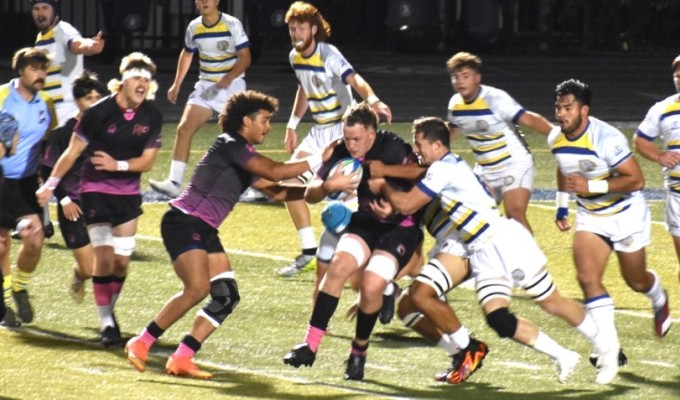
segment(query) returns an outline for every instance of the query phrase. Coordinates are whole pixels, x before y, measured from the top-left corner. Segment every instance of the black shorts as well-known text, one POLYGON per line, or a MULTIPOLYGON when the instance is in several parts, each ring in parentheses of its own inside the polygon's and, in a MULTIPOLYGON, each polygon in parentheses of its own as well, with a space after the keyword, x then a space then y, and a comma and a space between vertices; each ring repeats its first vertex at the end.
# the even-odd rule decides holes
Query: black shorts
POLYGON ((371 251, 378 250, 382 250, 391 254, 397 259, 399 268, 400 269, 404 268, 423 239, 423 232, 418 224, 411 227, 404 227, 397 225, 379 223, 373 218, 360 211, 353 213, 350 223, 346 229, 345 233, 351 233, 357 235, 363 239, 371 251))
MULTIPOLYGON (((90 241, 87 229, 86 218, 82 215, 75 221, 70 220, 65 217, 61 204, 58 204, 57 211, 60 230, 64 241, 67 247, 72 250, 78 249, 90 244, 90 241)), ((82 208, 81 202, 77 200, 72 201, 77 204, 82 208)))
POLYGON ((0 227, 9 230, 14 229, 20 217, 35 214, 42 216, 42 208, 38 205, 35 193, 39 187, 37 175, 19 179, 13 179, 5 178, 1 193, 0 203, 2 204, 2 210, 0 210, 0 227))
POLYGON ((142 200, 141 195, 116 195, 93 192, 81 193, 81 203, 84 214, 88 224, 107 223, 114 227, 135 219, 139 217, 143 213, 141 208, 142 200))
POLYGON ((218 230, 214 228, 198 218, 184 213, 172 206, 164 215, 161 222, 161 233, 164 245, 173 262, 183 253, 191 250, 198 249, 204 250, 208 253, 225 253, 218 236, 218 230))

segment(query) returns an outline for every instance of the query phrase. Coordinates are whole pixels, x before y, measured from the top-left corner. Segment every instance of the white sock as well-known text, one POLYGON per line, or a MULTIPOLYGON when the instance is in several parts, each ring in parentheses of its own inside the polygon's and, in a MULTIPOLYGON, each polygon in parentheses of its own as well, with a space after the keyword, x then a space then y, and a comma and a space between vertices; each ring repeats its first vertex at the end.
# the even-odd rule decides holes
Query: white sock
POLYGON ((603 344, 603 340, 608 341, 603 335, 598 335, 599 331, 598 326, 589 312, 585 312, 585 317, 582 323, 575 327, 575 329, 591 342, 595 351, 600 352, 604 351, 608 347, 608 343, 604 342, 603 344))
POLYGON ((539 331, 533 347, 534 349, 547 355, 554 359, 558 359, 559 355, 567 351, 565 348, 560 345, 546 334, 540 331, 539 331))
POLYGON ((313 227, 309 226, 311 227, 306 227, 298 230, 298 235, 300 239, 302 249, 309 249, 316 248, 317 244, 314 233, 313 227))
POLYGON ((395 289, 394 288, 394 284, 391 282, 389 282, 387 286, 385 288, 383 292, 383 295, 386 296, 390 296, 394 293, 395 289))
POLYGON ((666 296, 662 287, 660 283, 660 279, 657 273, 651 269, 647 271, 654 276, 654 281, 651 287, 645 294, 649 299, 652 303, 653 308, 656 309, 663 307, 666 301, 666 296))
POLYGON ((187 163, 175 160, 171 160, 169 179, 172 181, 181 185, 183 182, 184 173, 187 167, 187 163))
POLYGON ((100 331, 103 331, 107 327, 112 326, 116 326, 113 317, 113 305, 104 305, 102 306, 97 306, 98 314, 99 312, 100 331))
POLYGON ((455 344, 461 349, 467 348, 470 342, 470 332, 466 327, 462 326, 458 330, 448 335, 455 344))
POLYGON ((437 346, 443 349, 448 353, 446 354, 453 355, 457 354, 460 352, 460 348, 453 342, 449 336, 449 335, 444 334, 437 343, 437 346))
POLYGON ((591 316, 598 328, 598 334, 607 339, 610 345, 619 346, 618 334, 615 325, 615 309, 613 301, 610 296, 606 294, 593 299, 586 300, 586 309, 591 316))

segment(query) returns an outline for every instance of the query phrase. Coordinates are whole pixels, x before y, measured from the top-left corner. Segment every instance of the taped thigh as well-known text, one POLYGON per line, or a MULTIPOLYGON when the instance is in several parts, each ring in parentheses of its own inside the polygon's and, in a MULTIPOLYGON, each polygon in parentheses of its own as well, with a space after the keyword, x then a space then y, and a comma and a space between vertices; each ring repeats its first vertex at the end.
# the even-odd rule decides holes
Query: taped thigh
POLYGON ((511 283, 506 279, 498 277, 500 278, 493 278, 476 281, 476 291, 478 300, 480 305, 483 306, 491 300, 499 298, 510 301, 511 297, 512 289, 511 283))
POLYGON ((365 253, 364 246, 359 241, 356 236, 342 235, 335 249, 335 253, 345 252, 352 256, 356 260, 358 267, 362 267, 366 262, 369 255, 365 253))
POLYGON ((88 226, 88 233, 93 247, 109 246, 114 247, 114 240, 113 231, 111 226, 106 224, 97 224, 88 226))
POLYGON ((443 264, 438 259, 431 259, 426 265, 422 267, 420 274, 414 279, 431 287, 435 290, 438 298, 444 295, 453 288, 453 280, 443 264))
POLYGON ((523 288, 530 296, 534 301, 541 301, 547 298, 553 293, 555 289, 555 285, 551 275, 546 268, 542 271, 527 282, 527 283, 523 288))
POLYGON ((116 255, 127 256, 127 257, 131 256, 134 250, 136 244, 136 240, 134 236, 125 236, 127 237, 113 236, 113 242, 114 252, 116 255))

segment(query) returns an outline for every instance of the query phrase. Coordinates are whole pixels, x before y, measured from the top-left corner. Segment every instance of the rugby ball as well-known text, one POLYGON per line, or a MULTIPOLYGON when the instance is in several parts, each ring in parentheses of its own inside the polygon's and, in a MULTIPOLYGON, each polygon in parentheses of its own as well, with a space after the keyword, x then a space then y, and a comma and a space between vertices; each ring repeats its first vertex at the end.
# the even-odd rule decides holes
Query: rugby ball
POLYGON ((337 235, 341 234, 349 224, 351 219, 352 211, 341 202, 330 202, 323 210, 321 214, 322 222, 327 230, 337 235))
MULTIPOLYGON (((363 169, 362 165, 360 161, 353 158, 347 157, 338 161, 331 169, 329 173, 328 177, 333 176, 340 167, 340 169, 344 175, 350 175, 356 172, 357 174, 357 186, 359 183, 363 175, 363 169)), ((328 195, 329 200, 341 200, 347 197, 350 193, 340 191, 328 195)))

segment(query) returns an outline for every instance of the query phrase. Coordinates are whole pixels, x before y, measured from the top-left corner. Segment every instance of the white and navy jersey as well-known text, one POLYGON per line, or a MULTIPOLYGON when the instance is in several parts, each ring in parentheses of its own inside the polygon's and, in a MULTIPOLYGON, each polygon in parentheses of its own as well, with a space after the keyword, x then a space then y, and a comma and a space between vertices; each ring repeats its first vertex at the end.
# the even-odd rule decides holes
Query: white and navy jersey
POLYGON ((426 210, 424 217, 424 223, 430 233, 438 239, 454 233, 458 236, 465 248, 473 251, 490 238, 492 234, 492 224, 495 219, 501 218, 497 210, 495 201, 488 192, 483 184, 467 163, 455 155, 448 153, 443 157, 430 165, 425 176, 416 186, 431 198, 439 200, 441 211, 437 210, 435 205, 430 205, 426 210))
MULTIPOLYGON (((590 117, 587 126, 576 138, 570 139, 562 132, 559 126, 553 128, 548 137, 548 147, 555 157, 558 167, 562 174, 566 176, 575 173, 579 173, 589 180, 604 180, 618 175, 615 169, 622 163, 633 156, 626 138, 618 129, 594 117, 590 117)), ((592 214, 603 216, 616 214, 630 207, 634 201, 644 201, 639 191, 628 193, 615 193, 593 194, 585 196, 576 195, 577 206, 592 214)))
MULTIPOLYGON (((221 13, 220 19, 212 26, 205 26, 201 15, 190 22, 185 34, 185 50, 199 55, 199 79, 214 82, 218 81, 231 70, 238 59, 238 51, 251 45, 240 21, 236 18, 227 14, 221 13)), ((242 73, 238 78, 242 78, 246 75, 242 73)))
POLYGON ((93 192, 116 195, 137 195, 141 193, 140 182, 141 172, 123 171, 106 171, 96 170, 90 159, 95 151, 104 151, 116 160, 127 160, 133 158, 140 157, 147 148, 159 148, 161 144, 162 114, 151 102, 145 101, 136 109, 131 112, 126 112, 119 107, 115 100, 115 95, 111 95, 104 98, 85 111, 81 119, 75 128, 74 133, 88 145, 83 166, 81 185, 81 193, 93 192))
POLYGON ((525 109, 519 104, 505 91, 489 86, 481 85, 478 95, 468 104, 459 93, 451 97, 448 107, 448 120, 468 139, 476 159, 477 164, 485 170, 494 171, 500 170, 514 161, 525 160, 531 160, 531 155, 523 138, 516 126, 525 109))
POLYGON ((214 228, 218 227, 227 217, 239 200, 240 196, 258 177, 246 169, 246 164, 259 153, 239 134, 222 133, 204 155, 196 167, 189 184, 181 195, 170 202, 172 206, 203 221, 214 228))
MULTIPOLYGON (((72 86, 74 81, 83 71, 83 55, 74 53, 70 50, 73 39, 82 38, 81 34, 70 24, 61 20, 55 26, 45 33, 38 33, 35 46, 47 51, 51 59, 51 64, 47 71, 47 76, 45 85, 43 89, 52 97, 54 104, 58 106, 62 102, 73 102, 72 86)), ((61 124, 66 121, 60 121, 61 124)))
MULTIPOLYGON (((652 142, 660 137, 662 140, 667 151, 671 151, 680 152, 680 95, 674 94, 652 106, 639 126, 637 130, 636 135, 641 138, 652 142)), ((663 168, 666 186, 671 192, 680 193, 680 164, 672 168, 663 168)))
POLYGON ((326 124, 340 122, 345 110, 353 101, 351 90, 345 79, 350 75, 355 72, 353 68, 336 47, 324 42, 318 42, 314 51, 311 55, 305 57, 294 49, 289 53, 289 61, 301 86, 305 93, 312 116, 316 124, 326 124))

